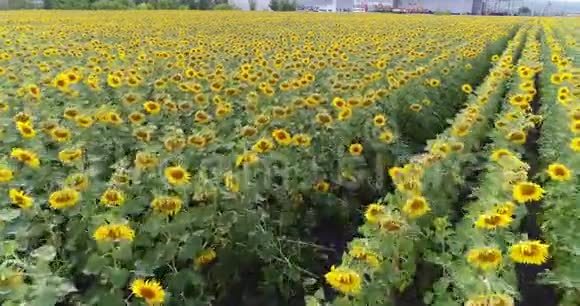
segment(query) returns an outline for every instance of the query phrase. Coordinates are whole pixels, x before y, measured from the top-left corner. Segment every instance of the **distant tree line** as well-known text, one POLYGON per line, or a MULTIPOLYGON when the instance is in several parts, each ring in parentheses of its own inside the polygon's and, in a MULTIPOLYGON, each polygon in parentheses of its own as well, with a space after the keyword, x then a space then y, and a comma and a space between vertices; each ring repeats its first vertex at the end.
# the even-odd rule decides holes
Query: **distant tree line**
POLYGON ((46 0, 42 1, 28 0, 8 0, 4 7, 0 6, 0 9, 24 9, 39 8, 50 9, 73 10, 87 10, 91 9, 100 10, 121 10, 125 9, 162 10, 190 9, 201 10, 208 10, 213 9, 224 10, 237 9, 236 7, 228 4, 226 0, 46 0))
POLYGON ((295 0, 270 0, 269 6, 271 10, 276 11, 296 11, 297 7, 297 1, 295 0))

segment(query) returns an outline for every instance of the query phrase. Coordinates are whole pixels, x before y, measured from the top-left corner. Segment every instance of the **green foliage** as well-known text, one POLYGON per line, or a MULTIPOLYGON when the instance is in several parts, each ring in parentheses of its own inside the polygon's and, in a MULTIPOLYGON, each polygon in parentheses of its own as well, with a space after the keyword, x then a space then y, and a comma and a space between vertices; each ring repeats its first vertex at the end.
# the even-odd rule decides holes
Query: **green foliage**
POLYGON ((248 0, 249 4, 249 8, 251 11, 255 11, 256 10, 256 6, 257 6, 256 0, 248 0))
POLYGON ((129 0, 99 0, 91 4, 91 8, 93 9, 100 10, 122 10, 126 9, 133 8, 135 7, 135 3, 133 1, 129 0))
POLYGON ((271 0, 269 6, 271 10, 276 11, 296 11, 297 5, 297 4, 296 0, 271 0))
POLYGON ((219 4, 214 6, 213 9, 214 10, 239 10, 239 8, 233 5, 231 5, 226 3, 224 4, 219 4))

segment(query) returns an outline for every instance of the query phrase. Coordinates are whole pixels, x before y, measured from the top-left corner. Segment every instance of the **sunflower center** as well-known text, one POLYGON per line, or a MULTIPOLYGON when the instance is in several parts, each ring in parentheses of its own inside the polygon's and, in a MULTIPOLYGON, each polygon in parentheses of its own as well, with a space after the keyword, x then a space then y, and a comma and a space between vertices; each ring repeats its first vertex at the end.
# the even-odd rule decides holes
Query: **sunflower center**
POLYGON ((411 204, 411 208, 414 210, 419 210, 423 208, 424 204, 422 201, 418 200, 414 200, 411 204))
POLYGON ((565 176, 566 174, 565 170, 562 168, 558 167, 554 169, 554 174, 557 176, 565 176))
POLYGON ((486 251, 481 252, 478 257, 481 261, 488 262, 494 262, 497 258, 496 254, 494 252, 486 250, 486 251))
POLYGON ((530 196, 534 194, 536 190, 537 189, 533 186, 529 185, 523 185, 520 190, 521 190, 522 195, 526 196, 530 196))
POLYGON ((534 256, 537 252, 537 247, 534 245, 530 245, 528 246, 524 246, 522 250, 522 253, 526 256, 534 256))
POLYGON ((171 177, 175 179, 179 180, 184 178, 184 174, 183 171, 179 170, 173 170, 171 173, 171 177))
POLYGON ((140 291, 141 295, 146 299, 152 299, 156 296, 155 291, 150 288, 146 288, 141 288, 140 291))

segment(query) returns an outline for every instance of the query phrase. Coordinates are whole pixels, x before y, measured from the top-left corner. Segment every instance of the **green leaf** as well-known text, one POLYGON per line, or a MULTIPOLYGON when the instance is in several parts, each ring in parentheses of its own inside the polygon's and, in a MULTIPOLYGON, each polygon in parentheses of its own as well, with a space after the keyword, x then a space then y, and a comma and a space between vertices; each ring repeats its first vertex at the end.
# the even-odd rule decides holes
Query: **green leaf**
POLYGON ((0 221, 11 221, 15 219, 20 216, 21 213, 20 210, 16 209, 1 209, 0 212, 0 221))
POLYGON ((109 277, 110 275, 110 280, 114 287, 118 288, 122 288, 125 287, 130 274, 128 270, 124 269, 120 268, 122 269, 113 268, 110 272, 109 277))
POLYGON ((45 245, 40 247, 32 252, 31 256, 40 260, 48 262, 52 261, 55 258, 56 254, 56 249, 51 245, 45 245))
POLYGON ((108 263, 107 259, 97 254, 92 254, 87 261, 87 263, 83 272, 89 274, 96 274, 100 273, 107 264, 108 263))

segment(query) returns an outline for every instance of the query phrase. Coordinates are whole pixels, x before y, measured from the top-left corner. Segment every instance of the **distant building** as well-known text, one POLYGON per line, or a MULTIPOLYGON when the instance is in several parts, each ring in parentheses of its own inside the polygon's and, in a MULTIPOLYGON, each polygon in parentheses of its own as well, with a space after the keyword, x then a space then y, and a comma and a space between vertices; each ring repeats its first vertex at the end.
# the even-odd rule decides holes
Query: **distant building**
POLYGON ((396 8, 404 9, 414 11, 420 11, 422 10, 436 12, 448 12, 454 14, 480 14, 482 7, 482 0, 453 0, 455 1, 447 0, 398 0, 396 4, 396 8))
POLYGON ((299 0, 298 2, 300 6, 302 6, 307 9, 316 9, 320 11, 329 12, 336 12, 348 10, 352 10, 353 6, 353 0, 299 0))

